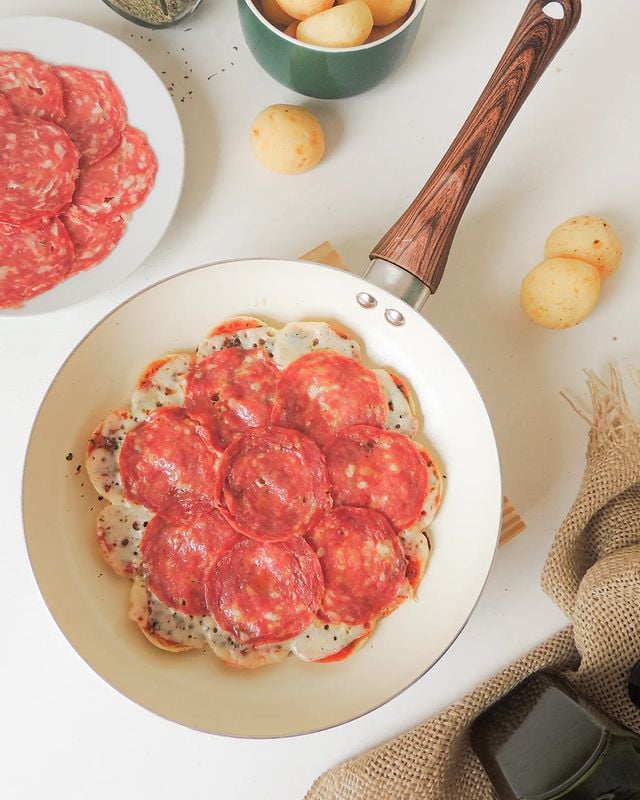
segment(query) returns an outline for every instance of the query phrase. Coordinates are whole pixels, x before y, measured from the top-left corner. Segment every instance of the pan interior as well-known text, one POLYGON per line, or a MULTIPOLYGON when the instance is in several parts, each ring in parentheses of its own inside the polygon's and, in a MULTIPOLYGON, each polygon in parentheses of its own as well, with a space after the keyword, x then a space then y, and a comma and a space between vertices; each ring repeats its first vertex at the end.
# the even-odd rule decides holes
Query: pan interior
POLYGON ((83 340, 56 376, 36 419, 26 461, 23 499, 25 532, 34 572, 45 600, 60 629, 84 660, 105 680, 134 701, 167 718, 207 732, 251 737, 292 735, 329 727, 356 717, 384 703, 422 675, 448 647, 464 625, 481 592, 494 555, 500 522, 501 488, 495 441, 484 405, 468 373, 448 345, 423 318, 382 291, 347 273, 308 263, 258 260, 212 265, 180 274, 144 291, 114 311, 83 340), (369 364, 390 367, 409 381, 419 405, 427 441, 447 475, 444 503, 432 528, 433 556, 415 602, 409 601, 381 623, 367 644, 351 658, 333 665, 305 664, 292 657, 278 666, 248 672, 227 668, 210 653, 169 654, 151 647, 127 616, 129 582, 112 574, 98 554, 93 540, 98 498, 86 478, 83 462, 86 443, 95 424, 112 409, 126 405, 137 375, 148 362, 165 353, 191 350, 216 321, 237 314, 250 314, 278 323, 304 319, 334 320, 361 340, 369 364), (394 328, 384 321, 384 308, 401 306, 407 320, 403 328, 394 328), (375 309, 363 309, 354 298, 363 288, 373 292, 379 302, 375 309))

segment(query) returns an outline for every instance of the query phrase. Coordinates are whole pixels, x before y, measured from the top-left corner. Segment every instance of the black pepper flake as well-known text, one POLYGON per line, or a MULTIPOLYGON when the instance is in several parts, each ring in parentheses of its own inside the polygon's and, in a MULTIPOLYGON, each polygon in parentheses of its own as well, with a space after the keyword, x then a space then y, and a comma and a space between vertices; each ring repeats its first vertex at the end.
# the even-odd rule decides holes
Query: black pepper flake
POLYGON ((329 630, 329 625, 327 624, 324 625, 324 630, 327 631, 329 630))
POLYGON ((233 46, 233 49, 236 51, 238 51, 238 47, 237 46, 233 46))
POLYGON ((121 546, 123 547, 127 547, 129 543, 129 539, 128 538, 124 538, 121 542, 121 546))
POLYGON ((70 451, 65 458, 66 458, 66 461, 72 461, 73 459, 73 455, 70 451))
POLYGON ((76 475, 77 473, 78 475, 82 468, 82 465, 80 464, 79 463, 76 467, 76 475))
POLYGON ((102 501, 104 498, 102 495, 98 495, 98 501, 102 501))
POLYGON ((184 32, 187 32, 192 30, 192 28, 190 27, 185 29, 184 28, 184 32))
POLYGON ((143 527, 145 527, 146 528, 148 524, 148 521, 144 521, 146 522, 143 522, 143 527))
POLYGON ((337 641, 337 636, 334 636, 333 639, 335 641, 337 641))

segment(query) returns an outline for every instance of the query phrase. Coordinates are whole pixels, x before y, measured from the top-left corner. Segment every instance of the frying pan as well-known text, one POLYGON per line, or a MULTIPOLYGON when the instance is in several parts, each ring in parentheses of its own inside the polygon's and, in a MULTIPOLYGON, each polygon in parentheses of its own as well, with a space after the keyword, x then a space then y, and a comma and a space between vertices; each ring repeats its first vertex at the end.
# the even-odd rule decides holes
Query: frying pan
POLYGON ((100 322, 74 350, 52 383, 36 418, 27 454, 23 487, 23 514, 28 549, 41 593, 63 633, 88 664, 117 690, 156 713, 189 726, 214 733, 253 737, 294 735, 337 725, 378 707, 423 675, 456 639, 477 602, 492 563, 498 537, 502 499, 498 458, 491 425, 478 391, 455 353, 417 310, 439 284, 456 227, 473 190, 492 153, 526 96, 578 21, 580 0, 561 0, 562 19, 546 16, 543 0, 532 0, 490 82, 447 154, 409 209, 374 248, 366 279, 321 265, 279 260, 255 260, 210 264, 162 281, 131 298, 100 322), (114 576, 102 562, 92 541, 99 502, 84 476, 83 455, 93 425, 111 410, 125 403, 140 370, 160 353, 190 350, 216 321, 242 312, 276 323, 305 319, 332 320, 360 339, 368 363, 391 367, 407 379, 416 394, 427 442, 448 475, 445 498, 432 529, 433 555, 416 602, 408 602, 381 623, 365 646, 346 661, 327 665, 304 664, 293 657, 274 667, 248 671, 229 669, 211 655, 194 651, 176 656, 151 647, 127 618, 128 581, 114 576))

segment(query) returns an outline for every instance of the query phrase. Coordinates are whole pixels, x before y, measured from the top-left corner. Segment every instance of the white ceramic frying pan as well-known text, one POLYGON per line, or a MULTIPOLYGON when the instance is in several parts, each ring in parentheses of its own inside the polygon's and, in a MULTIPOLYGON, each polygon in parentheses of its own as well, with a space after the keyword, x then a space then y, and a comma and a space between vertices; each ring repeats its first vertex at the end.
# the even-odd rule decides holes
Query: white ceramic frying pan
POLYGON ((36 418, 26 461, 23 492, 24 524, 32 565, 44 599, 65 636, 88 664, 117 690, 156 713, 189 726, 211 732, 239 736, 286 736, 326 728, 350 720, 386 702, 424 674, 455 640, 477 602, 491 566, 499 531, 502 501, 498 457, 490 422, 474 383, 453 351, 417 310, 438 285, 457 224, 474 187, 495 148, 524 99, 579 19, 580 0, 550 3, 532 0, 503 58, 460 134, 410 209, 374 249, 367 280, 320 265, 278 260, 240 261, 210 265, 185 272, 149 288, 124 303, 95 327, 72 353, 56 377, 36 418), (305 664, 292 657, 278 666, 252 671, 229 669, 211 655, 194 651, 176 656, 151 647, 127 617, 129 582, 112 574, 102 562, 93 543, 98 502, 81 466, 87 441, 95 424, 113 409, 126 403, 140 369, 162 353, 191 350, 215 322, 236 314, 249 314, 277 324, 306 319, 334 321, 360 339, 367 362, 392 368, 407 380, 417 397, 426 442, 448 475, 445 498, 432 529, 434 551, 416 603, 408 602, 380 624, 366 645, 346 661, 325 665, 305 664), (562 19, 547 16, 544 6, 562 7, 562 19))

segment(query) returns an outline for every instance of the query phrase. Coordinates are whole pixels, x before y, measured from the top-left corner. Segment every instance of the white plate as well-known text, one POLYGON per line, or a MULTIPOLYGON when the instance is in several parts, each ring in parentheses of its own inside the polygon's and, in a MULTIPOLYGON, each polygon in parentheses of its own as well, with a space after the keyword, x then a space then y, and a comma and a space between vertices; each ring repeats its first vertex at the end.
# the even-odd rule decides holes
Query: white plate
POLYGON ((99 323, 78 346, 58 373, 39 411, 28 448, 23 487, 24 525, 30 557, 41 592, 62 632, 87 663, 120 692, 164 717, 210 732, 246 736, 286 736, 337 725, 379 706, 416 680, 442 655, 464 626, 481 593, 493 559, 500 526, 502 495, 496 444, 483 402, 467 371, 442 337, 412 309, 353 275, 318 265, 270 260, 225 263, 193 270, 158 283, 130 299, 99 323), (323 665, 306 664, 292 657, 282 664, 253 671, 227 668, 210 653, 171 654, 154 649, 127 617, 129 581, 118 577, 101 561, 95 542, 95 521, 100 505, 83 469, 86 443, 96 424, 111 410, 127 404, 137 376, 150 360, 166 353, 192 349, 213 324, 235 314, 250 314, 278 324, 304 319, 332 320, 361 340, 368 363, 391 368, 408 380, 417 398, 428 445, 445 468, 447 479, 443 503, 432 527, 434 551, 415 602, 407 602, 381 622, 368 642, 345 662, 323 665), (384 308, 402 308, 407 324, 396 329, 384 321, 384 308), (362 309, 354 297, 366 288, 380 301, 375 309, 362 309))
POLYGON ((114 81, 126 102, 129 123, 145 133, 157 157, 158 171, 154 186, 144 204, 131 215, 125 234, 112 253, 100 264, 68 279, 17 309, 0 309, 1 316, 26 316, 58 310, 87 299, 110 288, 133 272, 148 256, 162 237, 172 218, 181 192, 184 170, 184 140, 176 109, 161 80, 144 60, 124 43, 104 32, 83 24, 62 18, 26 16, 2 19, 0 26, 0 50, 25 51, 51 64, 65 64, 106 71, 114 81))

